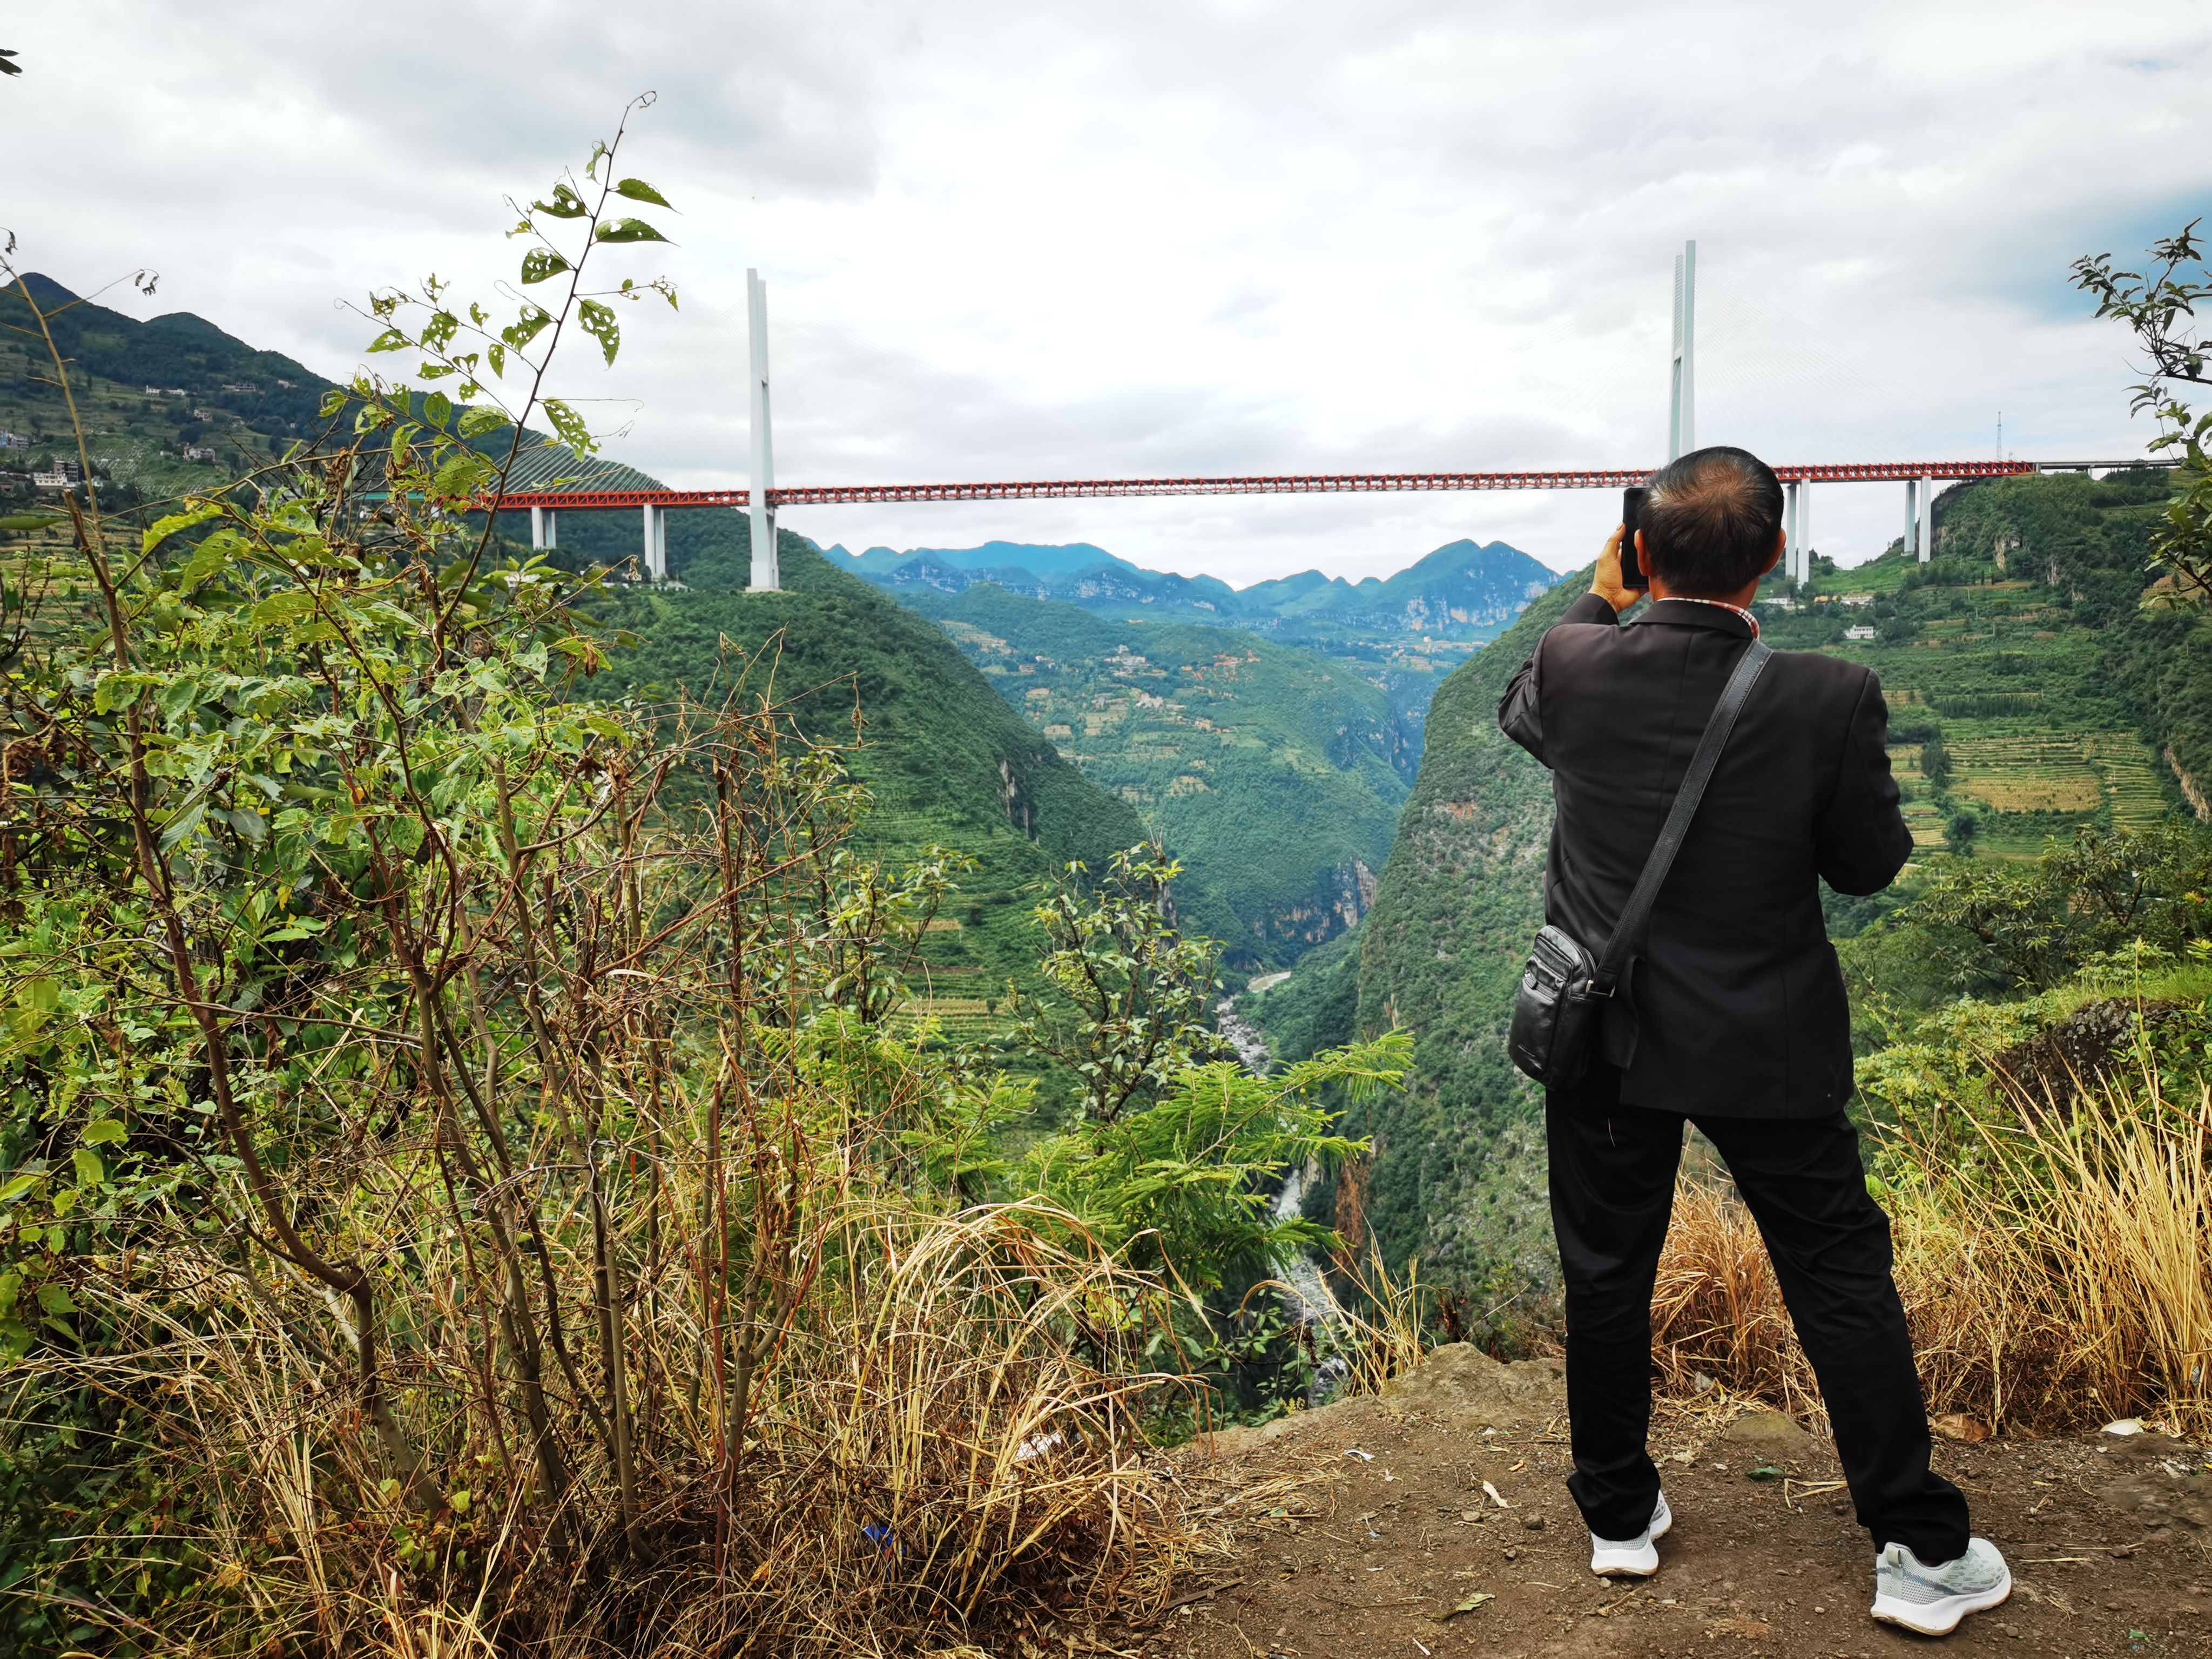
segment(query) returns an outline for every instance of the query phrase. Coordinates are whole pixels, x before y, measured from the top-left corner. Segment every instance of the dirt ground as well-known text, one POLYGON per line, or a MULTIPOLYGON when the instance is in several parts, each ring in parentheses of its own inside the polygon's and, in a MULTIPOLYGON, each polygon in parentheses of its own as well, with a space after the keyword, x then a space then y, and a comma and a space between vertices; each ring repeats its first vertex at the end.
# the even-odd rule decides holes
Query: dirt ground
MULTIPOLYGON (((1587 1535, 1563 1484, 1570 1464, 1555 1361, 1502 1368, 1471 1350, 1445 1350, 1391 1397, 1360 1400, 1200 1443, 1180 1455, 1178 1476, 1234 1514, 1234 1557, 1179 1591, 1182 1603, 1147 1626, 1097 1633, 1112 1651, 1176 1659, 1530 1659, 1587 1655, 1660 1659, 1879 1659, 1927 1643, 1871 1620, 1872 1544, 1853 1522, 1831 1447, 1778 1415, 1720 1406, 1662 1407, 1652 1441, 1676 1519, 1655 1578, 1607 1582, 1589 1573, 1587 1535)), ((1968 1444, 1938 1438, 1937 1467, 1969 1494, 1976 1529, 2005 1551, 2015 1583, 2008 1604, 1969 1619, 1948 1641, 1954 1650, 2028 1656, 2212 1655, 2212 1457, 2179 1441, 2148 1433, 1968 1444)))

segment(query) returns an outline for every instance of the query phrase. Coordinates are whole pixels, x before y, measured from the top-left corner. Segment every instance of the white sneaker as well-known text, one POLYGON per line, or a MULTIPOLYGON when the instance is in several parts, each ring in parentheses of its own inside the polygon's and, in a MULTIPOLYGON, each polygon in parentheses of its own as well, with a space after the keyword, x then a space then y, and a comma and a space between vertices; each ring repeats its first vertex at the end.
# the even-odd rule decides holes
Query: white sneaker
POLYGON ((1876 1594, 1871 1610, 1874 1619, 1932 1636, 1948 1635, 1965 1615, 1994 1607, 2008 1599, 2012 1587, 2008 1569, 1997 1548, 1987 1540, 1975 1536, 1962 1556, 1938 1566, 1928 1566, 1907 1547, 1893 1543, 1886 1546, 1876 1559, 1876 1594))
POLYGON ((1670 1530, 1673 1517, 1662 1490, 1659 1494, 1647 1528, 1637 1537, 1627 1540, 1607 1540, 1591 1534, 1591 1571, 1601 1576, 1648 1577, 1656 1572, 1660 1565, 1655 1541, 1670 1530))

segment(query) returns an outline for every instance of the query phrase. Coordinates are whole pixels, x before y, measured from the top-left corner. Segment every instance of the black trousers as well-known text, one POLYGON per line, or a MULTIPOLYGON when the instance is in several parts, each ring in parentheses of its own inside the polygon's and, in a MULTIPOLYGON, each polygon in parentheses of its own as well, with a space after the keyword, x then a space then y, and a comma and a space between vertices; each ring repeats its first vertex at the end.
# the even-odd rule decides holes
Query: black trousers
POLYGON ((1820 1385, 1858 1520, 1880 1547, 1899 1541, 1932 1565, 1960 1556, 1969 1540, 1968 1505, 1960 1491, 1929 1469, 1930 1437, 1905 1314, 1894 1285, 1888 1219, 1868 1193, 1855 1131, 1844 1116, 1785 1120, 1680 1115, 1604 1103, 1618 1073, 1547 1098, 1550 1196, 1566 1293, 1566 1370, 1573 1460, 1570 1489, 1591 1531, 1602 1539, 1633 1539, 1648 1525, 1661 1482, 1646 1449, 1651 1388, 1650 1306, 1687 1121, 1694 1121, 1719 1151, 1761 1232, 1790 1314, 1820 1385))

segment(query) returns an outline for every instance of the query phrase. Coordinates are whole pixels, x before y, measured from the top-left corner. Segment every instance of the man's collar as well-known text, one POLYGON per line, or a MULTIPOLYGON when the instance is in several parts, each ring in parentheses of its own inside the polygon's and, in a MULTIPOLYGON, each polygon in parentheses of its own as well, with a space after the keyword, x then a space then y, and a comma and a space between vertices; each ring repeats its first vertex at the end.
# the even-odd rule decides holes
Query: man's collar
POLYGON ((1670 598, 1652 601, 1637 622, 1638 625, 1665 625, 1711 629, 1747 640, 1756 637, 1759 631, 1756 621, 1731 605, 1694 599, 1670 598))

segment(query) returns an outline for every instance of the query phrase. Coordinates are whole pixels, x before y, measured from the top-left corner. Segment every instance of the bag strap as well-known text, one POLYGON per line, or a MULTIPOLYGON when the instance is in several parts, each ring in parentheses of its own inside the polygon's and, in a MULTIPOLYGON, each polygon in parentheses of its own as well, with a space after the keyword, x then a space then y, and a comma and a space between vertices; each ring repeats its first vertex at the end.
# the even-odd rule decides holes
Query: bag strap
POLYGON ((1622 958, 1628 947, 1641 936, 1659 892, 1682 843, 1737 718, 1773 649, 1755 637, 1736 665, 1709 719, 1668 817, 1638 881, 1605 946, 1593 975, 1593 988, 1601 994, 1611 996, 1624 963, 1622 958))

